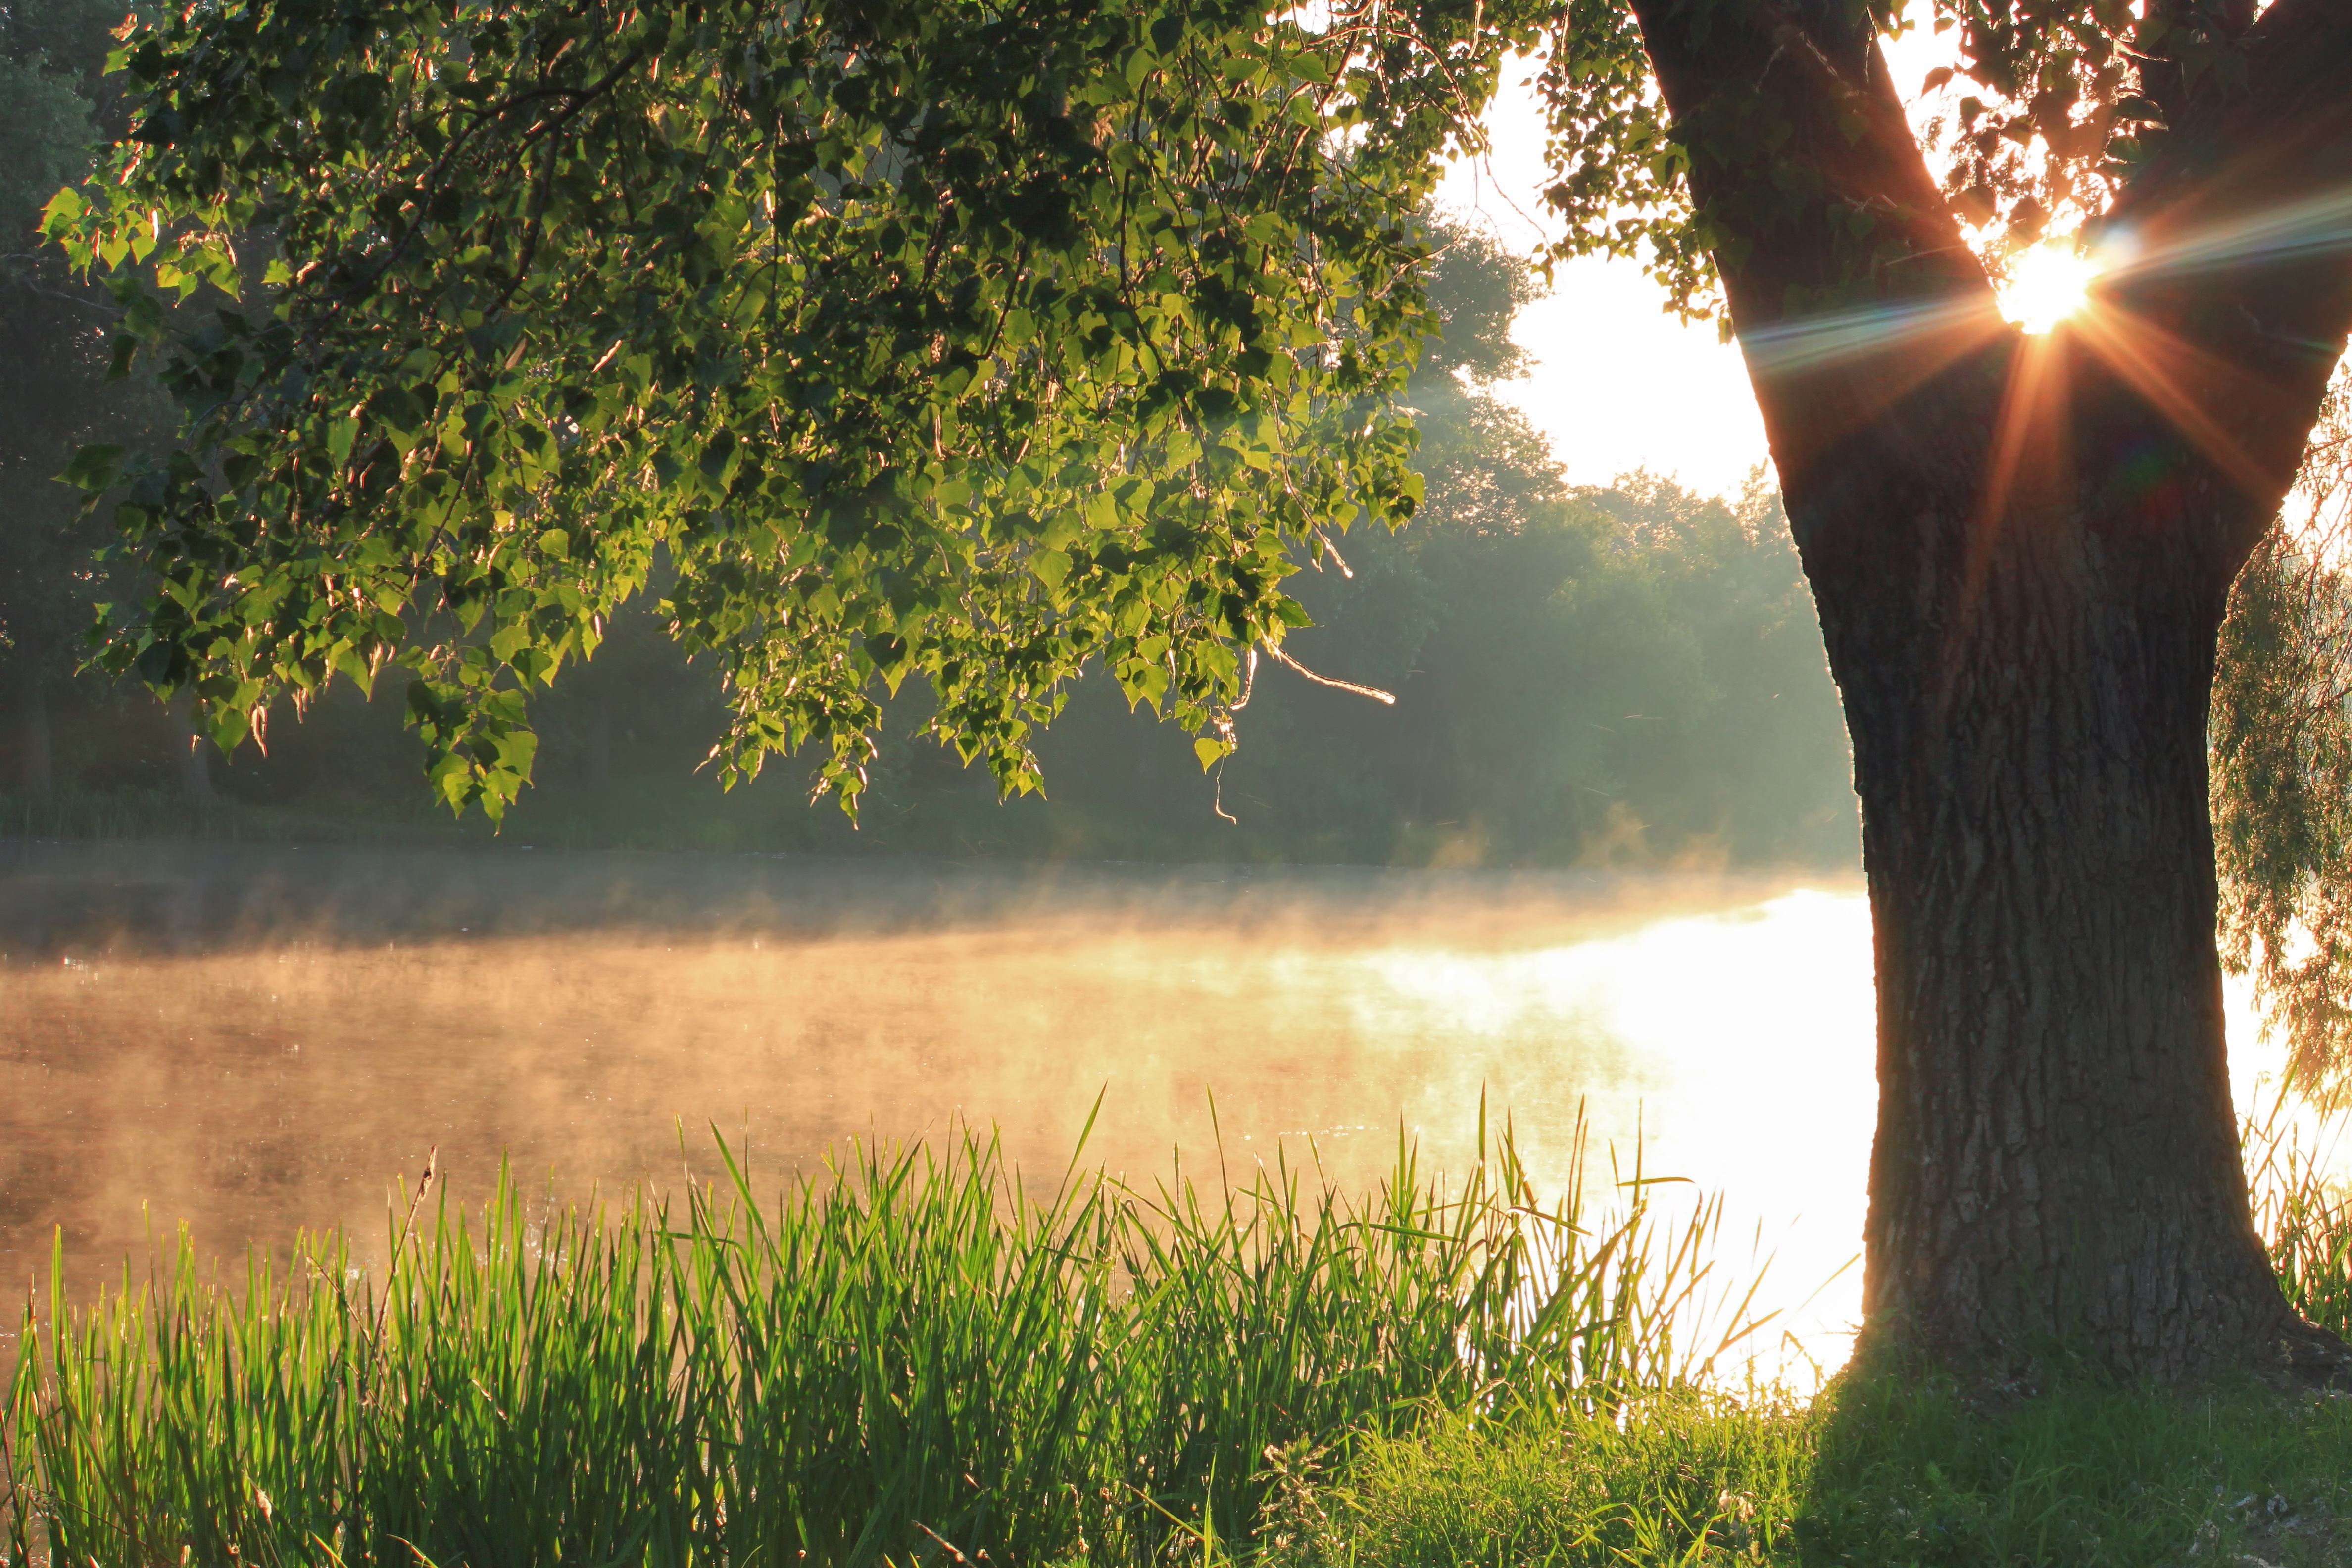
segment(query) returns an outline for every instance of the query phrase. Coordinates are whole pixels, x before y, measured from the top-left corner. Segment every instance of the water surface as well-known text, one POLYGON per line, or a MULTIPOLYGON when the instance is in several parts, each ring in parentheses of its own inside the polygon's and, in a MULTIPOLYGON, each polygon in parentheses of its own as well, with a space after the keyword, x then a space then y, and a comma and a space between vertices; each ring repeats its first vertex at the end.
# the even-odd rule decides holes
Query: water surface
POLYGON ((300 1228, 352 1227, 362 1258, 382 1255, 387 1192, 435 1148, 457 1195, 478 1200, 504 1155, 530 1183, 570 1199, 713 1175, 715 1126, 773 1179, 846 1140, 940 1135, 960 1118, 995 1127, 1026 1172, 1058 1173, 1098 1100, 1087 1157, 1149 1181, 1181 1146, 1192 1173, 1240 1176, 1278 1145, 1353 1187, 1386 1173, 1402 1140, 1432 1164, 1457 1169, 1475 1151, 1482 1096, 1492 1125, 1508 1117, 1540 1183, 1566 1184, 1580 1116, 1600 1145, 1729 1198, 1728 1268, 1776 1253, 1767 1296, 1829 1361, 1858 1297, 1858 1269, 1814 1293, 1858 1249, 1873 1103, 1869 929, 1858 886, 1832 879, 1123 867, 1009 868, 939 863, 493 852, 416 853, 10 844, 0 863, 0 1267, 20 1279, 44 1269, 56 1236, 78 1296, 182 1223, 205 1254, 284 1247, 300 1228))

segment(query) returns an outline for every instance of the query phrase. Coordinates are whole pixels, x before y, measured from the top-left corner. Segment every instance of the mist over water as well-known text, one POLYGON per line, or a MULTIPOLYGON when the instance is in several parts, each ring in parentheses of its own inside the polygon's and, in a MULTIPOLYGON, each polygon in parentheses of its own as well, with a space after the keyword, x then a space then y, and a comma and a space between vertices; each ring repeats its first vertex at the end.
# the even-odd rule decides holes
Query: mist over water
MULTIPOLYGON (((1099 1096, 1086 1158, 1145 1183, 1168 1174, 1177 1148, 1195 1180, 1243 1179, 1277 1151, 1358 1190, 1390 1173, 1402 1137, 1428 1168, 1459 1169, 1475 1155, 1482 1093, 1493 1131, 1507 1114, 1538 1181, 1568 1184, 1580 1115, 1591 1125, 1593 1190, 1606 1191, 1607 1158, 1727 1195, 1726 1278, 1773 1258, 1760 1298, 1813 1360, 1834 1366, 1859 1301, 1859 1247, 1874 1100, 1869 920, 1858 882, 1827 879, 1141 867, 1013 868, 898 861, 9 844, 0 876, 0 1278, 45 1277, 54 1234, 79 1299, 184 1222, 201 1257, 285 1248, 299 1230, 346 1226, 362 1263, 383 1257, 388 1193, 436 1146, 454 1196, 478 1205, 505 1154, 527 1190, 567 1203, 718 1175, 712 1126, 750 1152, 762 1190, 848 1139, 940 1137, 960 1119, 996 1130, 1032 1183, 1058 1179, 1099 1096)), ((2236 1032, 2242 1104, 2258 1056, 2243 1015, 2236 1032)))
POLYGON ((1808 1244, 1780 1270, 1809 1289, 1854 1247, 1869 1110, 1867 931, 1853 888, 1799 892, 1769 879, 1113 867, 1011 869, 914 863, 526 854, 411 856, 148 846, 10 846, 0 939, 0 1267, 19 1279, 42 1271, 60 1230, 70 1287, 81 1297, 184 1222, 202 1257, 285 1247, 300 1228, 348 1227, 362 1262, 383 1257, 388 1189, 437 1145, 454 1195, 478 1203, 504 1153, 527 1186, 568 1201, 715 1175, 714 1123, 772 1182, 848 1139, 938 1137, 960 1119, 995 1129, 1033 1181, 1059 1176, 1099 1096, 1086 1158, 1149 1183, 1181 1154, 1195 1179, 1244 1178, 1278 1148, 1353 1189, 1388 1174, 1403 1137, 1427 1166, 1458 1169, 1475 1154, 1482 1093, 1495 1129, 1507 1113, 1538 1178, 1568 1183, 1580 1114, 1622 1162, 1739 1193, 1738 1215, 1805 1216, 1808 1244))

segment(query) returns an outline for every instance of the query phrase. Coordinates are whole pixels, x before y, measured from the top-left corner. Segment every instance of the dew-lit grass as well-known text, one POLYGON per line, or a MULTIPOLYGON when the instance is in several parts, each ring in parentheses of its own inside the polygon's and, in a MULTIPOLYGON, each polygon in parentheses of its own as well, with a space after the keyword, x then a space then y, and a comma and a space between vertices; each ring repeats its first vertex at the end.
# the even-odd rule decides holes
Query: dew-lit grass
POLYGON ((1718 1209, 1664 1213, 1636 1184, 1606 1224, 1577 1190, 1542 1208, 1506 1130, 1457 1183, 1423 1173, 1406 1147, 1386 1184, 1353 1197, 1278 1162, 1238 1185, 1183 1170, 1147 1192, 1077 1166, 1045 1189, 1022 1180, 991 1142, 961 1133, 933 1148, 855 1152, 836 1169, 765 1199, 730 1157, 727 1185, 538 1227, 509 1184, 486 1215, 431 1205, 385 1279, 354 1278, 332 1237, 216 1285, 184 1247, 158 1278, 26 1327, 9 1401, 11 1530, 18 1561, 404 1563, 967 1561, 1148 1563, 1250 1539, 1279 1479, 1270 1456, 1315 1454, 1334 1464, 1371 1437, 1406 1437, 1440 1415, 1571 1419, 1703 1379, 1744 1334, 1737 1302, 1701 1333, 1718 1209))
MULTIPOLYGON (((961 1132, 932 1147, 860 1151, 769 1197, 730 1155, 719 1185, 540 1225, 509 1184, 484 1216, 435 1199, 393 1217, 390 1278, 362 1277, 331 1237, 220 1286, 184 1247, 158 1278, 27 1325, 8 1398, 6 1559, 98 1563, 1236 1563, 1301 1568, 1636 1563, 2334 1563, 2352 1560, 2352 1401, 2235 1382, 2184 1392, 2121 1385, 2057 1357, 2023 1397, 1845 1373, 1810 1400, 1739 1378, 1756 1325, 1716 1273, 1721 1207, 1660 1205, 1647 1180, 1539 1207, 1507 1130, 1454 1183, 1422 1171, 1406 1147, 1388 1182, 1353 1196, 1278 1161, 1238 1184, 1181 1167, 1147 1191, 1083 1166, 1026 1183, 992 1142, 961 1132)), ((2288 1295, 2315 1321, 2352 1331, 2352 1219, 2321 1166, 2276 1118, 2249 1129, 2262 1219, 2288 1295)))

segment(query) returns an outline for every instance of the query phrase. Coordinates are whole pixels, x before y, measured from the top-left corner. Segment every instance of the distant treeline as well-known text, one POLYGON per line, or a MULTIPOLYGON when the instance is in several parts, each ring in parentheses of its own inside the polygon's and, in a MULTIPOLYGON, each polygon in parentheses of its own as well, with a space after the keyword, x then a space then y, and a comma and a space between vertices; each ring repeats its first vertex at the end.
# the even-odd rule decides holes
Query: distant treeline
MULTIPOLYGON (((1454 865, 1848 862, 1857 841, 1844 736, 1809 599, 1771 497, 1703 501, 1663 482, 1514 500, 1485 512, 1495 492, 1433 481, 1430 514, 1402 533, 1342 541, 1349 578, 1329 564, 1301 593, 1318 623, 1287 646, 1313 671, 1394 693, 1392 707, 1263 662, 1223 775, 1203 777, 1185 734, 1128 710, 1108 680, 1083 680, 1039 747, 1050 797, 999 804, 986 773, 912 736, 922 698, 902 699, 856 833, 781 766, 730 796, 695 770, 724 720, 716 683, 679 656, 648 607, 620 619, 599 656, 536 704, 542 741, 534 789, 508 818, 507 837, 550 846, 827 850, 1161 860, 1200 858, 1454 865)), ((192 774, 182 729, 143 692, 109 689, 85 678, 50 681, 51 807, 18 795, 12 831, 182 830, 336 836, 447 821, 425 798, 415 741, 400 727, 396 690, 366 703, 347 689, 272 725, 266 758, 249 746, 192 774)))
MULTIPOLYGON (((1535 289, 1528 269, 1489 239, 1438 223, 1431 288, 1448 325, 1413 384, 1428 500, 1402 534, 1352 534, 1299 591, 1316 620, 1286 650, 1320 675, 1394 694, 1391 707, 1263 661, 1223 773, 1203 777, 1187 735, 1125 709, 1108 679, 1080 680, 1061 720, 1037 743, 1050 798, 998 804, 991 779, 908 732, 922 720, 922 692, 902 694, 856 833, 831 805, 810 808, 799 769, 786 764, 729 796, 698 769, 725 720, 716 679, 687 663, 663 630, 653 591, 617 619, 602 651, 533 703, 541 742, 534 784, 503 829, 513 841, 552 845, 1429 864, 1851 861, 1857 837, 1843 731, 1809 597, 1772 495, 1709 501, 1647 478, 1572 491, 1526 421, 1486 390, 1528 368, 1507 329, 1535 289)), ((39 205, 87 166, 90 141, 122 130, 112 85, 99 73, 114 13, 86 0, 21 0, 0 19, 0 835, 172 834, 300 838, 464 833, 430 802, 396 686, 368 703, 346 687, 268 726, 268 753, 191 749, 187 723, 136 686, 111 687, 78 668, 93 602, 137 591, 95 554, 105 521, 76 518, 58 473, 79 444, 153 441, 168 430, 163 400, 136 382, 106 384, 112 306, 32 239, 39 205)))
POLYGON ((874 816, 935 845, 948 832, 977 849, 1127 858, 1236 858, 1414 864, 1558 865, 1575 863, 1840 861, 1854 856, 1857 835, 1843 731, 1809 599, 1770 497, 1731 507, 1650 482, 1518 502, 1499 517, 1479 518, 1469 487, 1433 488, 1433 513, 1402 533, 1347 542, 1348 580, 1328 569, 1301 594, 1319 624, 1287 646, 1310 670, 1393 692, 1394 706, 1316 685, 1280 665, 1263 663, 1223 777, 1202 780, 1182 738, 1129 717, 1108 685, 1081 689, 1040 747, 1053 802, 1000 807, 925 747, 899 752, 885 773, 874 816))

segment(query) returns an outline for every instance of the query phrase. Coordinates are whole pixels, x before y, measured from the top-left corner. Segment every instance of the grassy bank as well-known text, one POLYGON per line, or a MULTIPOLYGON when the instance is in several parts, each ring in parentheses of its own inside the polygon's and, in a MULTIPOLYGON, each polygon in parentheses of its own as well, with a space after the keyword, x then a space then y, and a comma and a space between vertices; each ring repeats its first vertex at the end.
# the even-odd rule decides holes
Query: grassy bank
POLYGON ((1458 1419, 1435 1422, 1414 1436, 1364 1443, 1345 1473, 1317 1489, 1295 1489, 1265 1520, 1258 1562, 1287 1568, 1734 1563, 2117 1568, 2339 1564, 2352 1560, 2352 1415, 2343 1401, 2285 1397, 2250 1383, 2186 1395, 2063 1380, 2036 1398, 1985 1408, 1946 1390, 1838 1381, 1811 1404, 1683 1394, 1643 1402, 1620 1421, 1526 1422, 1483 1429, 1458 1419))
MULTIPOLYGON (((1410 1434, 1369 1436, 1320 1483, 1278 1489, 1255 1544, 1264 1568, 1441 1568, 1759 1563, 1876 1568, 2315 1568, 2352 1563, 2352 1396, 2286 1394, 2247 1379, 2189 1392, 2122 1386, 2060 1353, 2041 1369, 2033 1396, 1990 1400, 1950 1387, 1844 1373, 1807 1402, 1777 1391, 1672 1389, 1628 1399, 1613 1413, 1477 1419, 1451 1411, 1410 1434)), ((2352 1215, 2276 1112, 2244 1131, 2259 1223, 2287 1297, 2308 1319, 2352 1338, 2352 1215)))
MULTIPOLYGON (((510 1187, 472 1218, 432 1196, 397 1221, 386 1279, 361 1279, 331 1237, 218 1289, 184 1253, 150 1284, 27 1324, 8 1398, 5 1533, 10 1562, 411 1564, 874 1563, 1393 1564, 1706 1563, 2292 1564, 2349 1561, 2336 1519, 2352 1512, 2352 1416, 2343 1403, 2283 1396, 2252 1384, 2183 1395, 2110 1386, 2055 1365, 2043 1397, 1980 1406, 1946 1390, 1843 1380, 1810 1403, 1720 1384, 1750 1325, 1711 1272, 1716 1211, 1655 1207, 1641 1184, 1607 1222, 1575 1191, 1539 1209, 1507 1138, 1451 1186, 1401 1161, 1379 1191, 1350 1198, 1293 1169, 1135 1188, 1075 1166, 1046 1189, 1024 1186, 989 1142, 966 1136, 936 1151, 863 1152, 838 1170, 766 1196, 749 1180, 595 1216, 536 1215, 510 1187)), ((2346 1227, 2307 1163, 2277 1157, 2263 1178, 2283 1279, 2314 1315, 2344 1328, 2346 1227)))
POLYGON ((1075 1168, 1048 1193, 1025 1188, 986 1142, 859 1159, 762 1203, 747 1179, 663 1206, 535 1225, 510 1187, 479 1220, 433 1205, 377 1290, 330 1239, 220 1290, 184 1255, 161 1280, 25 1331, 10 1400, 14 1553, 58 1561, 341 1563, 869 1562, 988 1552, 994 1563, 1151 1562, 1248 1538, 1276 1485, 1268 1453, 1340 1456, 1370 1437, 1410 1436, 1438 1413, 1511 1408, 1567 1420, 1702 1376, 1724 1342, 1689 1343, 1714 1229, 1707 1211, 1664 1226, 1640 1198, 1616 1225, 1596 1228, 1576 1192, 1540 1210, 1507 1139, 1450 1190, 1402 1158, 1389 1184, 1355 1201, 1279 1167, 1238 1188, 1178 1176, 1149 1194, 1075 1168))

